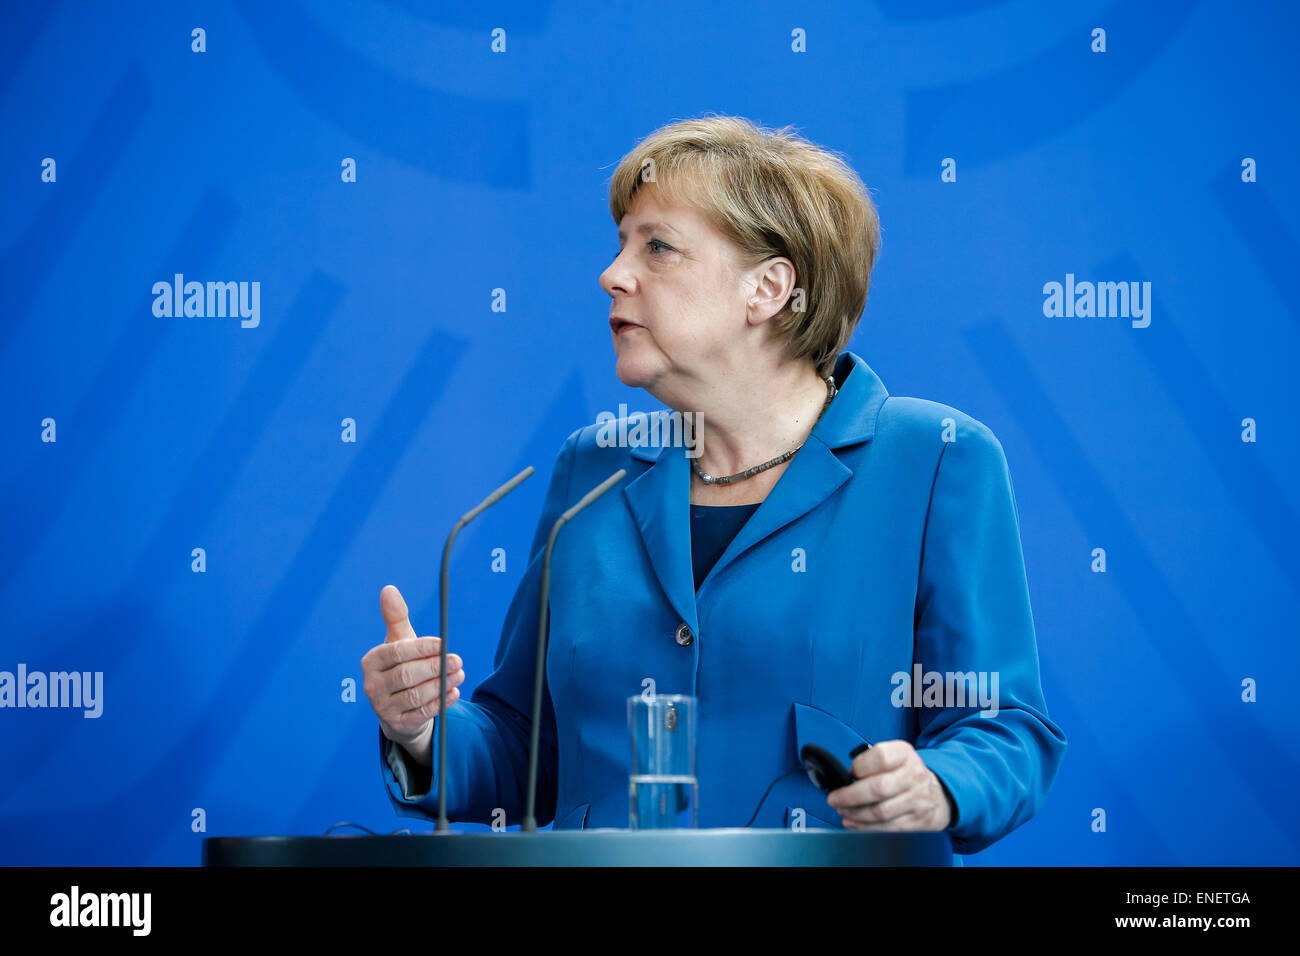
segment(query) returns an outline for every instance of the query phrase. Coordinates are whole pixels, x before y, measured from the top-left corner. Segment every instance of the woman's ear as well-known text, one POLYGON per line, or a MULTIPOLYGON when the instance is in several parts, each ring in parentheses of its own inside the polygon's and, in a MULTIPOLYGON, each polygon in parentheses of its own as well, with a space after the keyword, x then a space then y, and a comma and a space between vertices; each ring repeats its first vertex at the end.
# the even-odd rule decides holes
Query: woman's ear
POLYGON ((756 267, 754 278, 755 286, 748 302, 748 320, 755 325, 765 322, 780 313, 795 292, 795 270, 792 262, 784 257, 775 257, 765 261, 756 267))

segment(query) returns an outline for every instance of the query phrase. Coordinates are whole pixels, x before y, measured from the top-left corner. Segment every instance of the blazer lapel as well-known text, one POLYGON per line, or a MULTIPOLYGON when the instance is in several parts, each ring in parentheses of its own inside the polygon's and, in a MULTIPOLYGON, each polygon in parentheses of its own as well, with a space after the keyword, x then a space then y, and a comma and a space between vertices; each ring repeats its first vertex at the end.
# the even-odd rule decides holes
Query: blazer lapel
POLYGON ((633 456, 655 462, 647 471, 625 485, 623 491, 634 516, 653 569, 665 594, 682 621, 688 624, 693 634, 698 634, 689 523, 690 470, 685 448, 669 446, 665 448, 632 448, 633 456))

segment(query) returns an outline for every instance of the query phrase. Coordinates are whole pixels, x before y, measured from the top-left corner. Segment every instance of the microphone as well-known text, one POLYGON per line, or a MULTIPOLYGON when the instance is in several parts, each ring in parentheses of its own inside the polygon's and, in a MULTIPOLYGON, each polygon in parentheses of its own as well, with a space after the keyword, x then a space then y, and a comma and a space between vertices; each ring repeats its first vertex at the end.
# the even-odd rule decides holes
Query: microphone
POLYGON ((450 825, 446 815, 446 711, 447 613, 449 582, 449 557, 453 541, 461 529, 482 512, 505 496, 533 473, 534 468, 529 466, 493 492, 478 505, 459 519, 447 537, 442 557, 440 589, 440 616, 439 635, 440 639, 439 714, 443 719, 439 721, 438 779, 439 783, 437 831, 450 831, 450 825))
POLYGON ((563 525, 621 480, 627 473, 625 469, 620 469, 586 494, 577 503, 562 514, 552 527, 547 543, 541 572, 539 626, 529 757, 528 786, 526 811, 521 830, 525 832, 536 831, 535 806, 544 668, 548 619, 548 604, 551 555, 556 538, 563 525))

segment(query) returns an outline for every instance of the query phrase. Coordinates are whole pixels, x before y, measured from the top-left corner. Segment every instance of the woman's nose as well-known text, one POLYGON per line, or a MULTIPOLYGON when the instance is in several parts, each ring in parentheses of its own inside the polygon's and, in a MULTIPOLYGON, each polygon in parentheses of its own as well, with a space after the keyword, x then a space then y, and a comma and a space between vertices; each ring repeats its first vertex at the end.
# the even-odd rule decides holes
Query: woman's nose
POLYGON ((616 292, 629 293, 632 283, 625 270, 620 269, 615 259, 602 273, 599 278, 599 283, 604 291, 613 296, 616 292))

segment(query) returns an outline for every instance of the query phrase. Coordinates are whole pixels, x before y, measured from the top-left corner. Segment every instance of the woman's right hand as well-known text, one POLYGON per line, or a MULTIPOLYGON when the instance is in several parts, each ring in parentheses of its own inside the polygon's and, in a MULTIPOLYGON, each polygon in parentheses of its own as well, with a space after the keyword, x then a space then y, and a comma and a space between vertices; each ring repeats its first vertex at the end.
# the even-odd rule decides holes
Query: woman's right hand
MULTIPOLYGON (((361 659, 365 691, 387 738, 407 747, 426 735, 439 711, 439 685, 441 642, 438 636, 417 637, 410 623, 407 605, 396 586, 388 585, 380 591, 381 612, 387 626, 387 633, 384 642, 370 649, 361 659)), ((447 654, 447 703, 449 708, 459 697, 458 685, 465 679, 462 661, 456 654, 447 654)))

